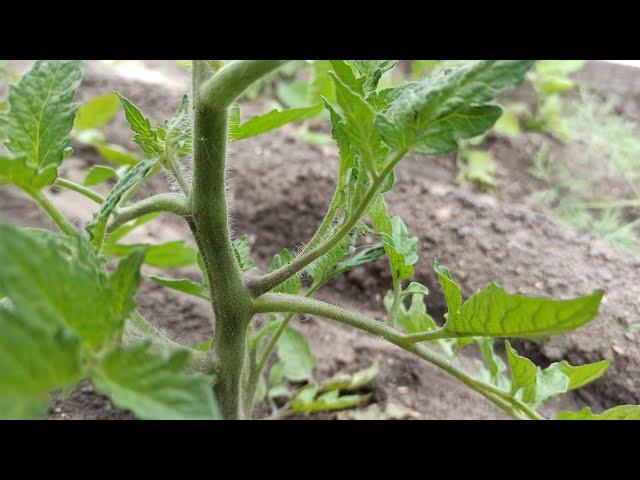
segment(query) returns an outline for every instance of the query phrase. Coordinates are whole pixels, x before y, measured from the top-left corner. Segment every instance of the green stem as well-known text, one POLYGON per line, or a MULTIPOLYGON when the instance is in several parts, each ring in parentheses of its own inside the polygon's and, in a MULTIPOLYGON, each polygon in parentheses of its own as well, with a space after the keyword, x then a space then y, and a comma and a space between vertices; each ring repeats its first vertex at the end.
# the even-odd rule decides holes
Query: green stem
POLYGON ((390 161, 381 174, 374 181, 358 207, 351 216, 343 224, 333 236, 322 243, 298 255, 289 263, 274 271, 248 281, 248 288, 253 296, 258 296, 271 290, 299 272, 316 259, 326 254, 338 244, 344 237, 348 235, 366 213, 371 203, 379 192, 386 178, 397 164, 404 156, 406 152, 402 151, 397 153, 395 157, 390 161))
POLYGON ((108 225, 107 232, 111 232, 127 222, 148 214, 156 212, 168 212, 185 217, 190 213, 186 197, 178 193, 163 193, 145 199, 116 211, 108 225))
POLYGON ((60 212, 57 209, 40 191, 36 194, 32 195, 34 199, 39 205, 49 216, 59 228, 64 233, 72 236, 77 234, 78 232, 72 223, 60 212))
POLYGON ((263 313, 272 312, 295 312, 311 314, 335 320, 368 332, 383 338, 405 350, 435 365, 478 392, 494 403, 496 398, 500 399, 498 406, 504 410, 505 402, 516 410, 531 419, 542 419, 543 417, 523 403, 512 397, 506 392, 494 386, 475 379, 454 365, 445 358, 419 345, 407 341, 407 336, 380 322, 370 319, 365 316, 328 303, 317 300, 294 295, 267 293, 253 300, 255 311, 263 313))
POLYGON ((212 304, 215 315, 215 334, 213 344, 217 359, 218 373, 216 392, 224 417, 228 419, 244 418, 243 382, 246 366, 249 324, 253 314, 251 298, 245 287, 241 270, 236 259, 229 229, 225 179, 228 118, 228 106, 253 82, 279 66, 283 62, 267 61, 237 61, 215 72, 206 61, 194 61, 193 71, 194 125, 194 174, 191 198, 192 210, 190 225, 203 257, 211 291, 216 293, 212 304))
POLYGON ((394 296, 392 305, 389 312, 387 321, 387 325, 391 327, 395 327, 396 323, 397 315, 401 302, 401 285, 397 278, 394 272, 393 279, 393 294, 394 296))
POLYGON ((61 187, 74 191, 81 194, 99 204, 104 203, 104 198, 100 195, 92 190, 84 186, 68 180, 61 178, 57 178, 54 184, 61 187))
POLYGON ((123 343, 125 347, 134 345, 145 340, 151 340, 151 351, 166 352, 173 352, 186 350, 190 353, 190 357, 186 367, 188 371, 208 373, 215 373, 215 366, 212 361, 207 352, 200 351, 189 348, 178 343, 165 336, 155 327, 144 319, 138 311, 134 311, 127 320, 125 327, 123 338, 123 343))

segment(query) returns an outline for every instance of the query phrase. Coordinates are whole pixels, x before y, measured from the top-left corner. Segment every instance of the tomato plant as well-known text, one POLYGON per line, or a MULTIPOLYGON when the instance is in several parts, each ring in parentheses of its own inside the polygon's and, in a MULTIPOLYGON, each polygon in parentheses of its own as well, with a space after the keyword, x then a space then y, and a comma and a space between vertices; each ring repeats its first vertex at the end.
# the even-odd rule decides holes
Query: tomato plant
MULTIPOLYGON (((461 141, 481 135, 495 124, 503 111, 491 101, 521 83, 534 61, 480 61, 467 63, 385 89, 377 88, 381 76, 395 65, 394 61, 332 61, 326 66, 336 96, 311 106, 276 110, 241 123, 237 99, 255 83, 287 62, 279 61, 194 61, 192 65, 192 96, 184 97, 172 118, 157 124, 121 93, 116 94, 142 155, 125 155, 118 170, 94 166, 83 186, 60 177, 58 169, 70 152, 70 138, 99 126, 113 114, 114 97, 103 98, 79 110, 73 98, 81 80, 81 61, 39 61, 9 89, 8 107, 0 119, 0 135, 6 146, 0 157, 0 182, 23 189, 51 218, 60 232, 0 225, 0 382, 0 418, 31 418, 46 415, 51 392, 69 393, 82 379, 90 379, 95 389, 140 418, 250 419, 256 404, 266 397, 288 396, 292 412, 347 408, 367 399, 357 391, 377 374, 377 364, 353 375, 318 384, 313 379, 314 360, 302 335, 289 324, 296 314, 310 314, 337 321, 381 338, 444 370, 514 418, 543 419, 538 407, 549 399, 598 379, 609 365, 608 360, 575 367, 563 361, 542 369, 520 354, 505 340, 506 364, 493 348, 495 339, 551 336, 578 328, 596 317, 603 292, 598 290, 581 297, 563 300, 512 294, 494 282, 465 300, 451 272, 436 260, 432 263, 449 307, 443 323, 435 320, 426 310, 427 287, 411 280, 418 257, 417 243, 400 217, 390 216, 383 196, 394 187, 394 170, 409 152, 430 156, 455 151, 461 141), (246 236, 233 237, 229 225, 226 170, 227 145, 318 113, 327 110, 340 154, 335 191, 316 233, 296 255, 285 249, 275 257, 268 272, 254 266, 246 236), (171 340, 140 314, 135 303, 143 263, 166 268, 198 263, 202 272, 201 281, 153 276, 158 284, 209 300, 212 308, 212 340, 193 349, 171 340), (382 321, 312 297, 332 278, 385 255, 393 280, 383 303, 388 315, 382 321), (197 250, 180 241, 154 245, 121 243, 123 236, 163 212, 182 217, 193 234, 197 250), (98 205, 92 219, 79 229, 60 213, 45 193, 54 184, 91 198, 98 205), (131 199, 144 183, 162 170, 173 179, 175 189, 136 201, 131 199), (476 343, 486 361, 475 371, 468 371, 459 360, 461 350, 476 343), (89 187, 108 179, 116 182, 104 198, 89 187), (378 238, 378 246, 355 248, 363 232, 378 238), (288 381, 304 385, 293 393, 287 390, 288 381)), ((600 414, 561 412, 556 418, 640 418, 640 407, 625 405, 600 414)), ((89 135, 87 142, 99 149, 110 145, 99 135, 89 135)))

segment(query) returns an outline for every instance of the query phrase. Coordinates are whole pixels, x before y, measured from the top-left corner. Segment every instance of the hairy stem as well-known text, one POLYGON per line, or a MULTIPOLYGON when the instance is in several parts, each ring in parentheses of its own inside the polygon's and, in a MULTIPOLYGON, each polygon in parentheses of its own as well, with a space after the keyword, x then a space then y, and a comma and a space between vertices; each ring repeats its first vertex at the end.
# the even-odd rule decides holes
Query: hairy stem
POLYGON ((289 263, 274 271, 248 281, 248 287, 252 295, 258 296, 271 290, 302 270, 313 261, 329 252, 346 236, 347 236, 365 214, 378 193, 386 178, 397 164, 404 156, 406 152, 398 152, 396 156, 390 161, 381 174, 374 181, 356 210, 342 225, 331 238, 320 244, 297 256, 289 263))
POLYGON ((244 418, 243 384, 246 365, 249 324, 253 314, 251 298, 245 287, 241 271, 236 259, 229 230, 225 175, 226 171, 226 152, 228 120, 228 106, 253 82, 279 66, 283 62, 265 61, 243 61, 235 62, 216 73, 206 61, 194 61, 193 70, 194 126, 194 169, 193 188, 191 196, 192 210, 190 225, 203 257, 211 290, 215 294, 213 305, 215 316, 215 334, 213 344, 218 364, 217 397, 224 416, 229 419, 244 418))
POLYGON ((76 235, 78 232, 74 226, 52 203, 40 192, 32 196, 38 204, 49 216, 62 232, 68 235, 76 235))
POLYGON ((62 187, 74 191, 81 194, 99 204, 104 203, 104 198, 100 195, 92 190, 84 186, 68 180, 60 178, 56 178, 54 185, 62 187))
POLYGON ((509 395, 509 393, 494 386, 475 379, 454 365, 445 358, 426 348, 407 341, 407 336, 383 323, 368 318, 362 315, 328 303, 317 300, 294 295, 267 293, 253 300, 254 307, 256 312, 295 312, 311 314, 335 320, 368 332, 381 337, 411 353, 435 365, 478 392, 504 410, 505 404, 507 404, 521 414, 532 419, 543 419, 543 417, 528 406, 509 395), (499 402, 494 401, 498 398, 499 402))
POLYGON ((136 310, 127 318, 123 338, 123 345, 130 346, 145 340, 151 340, 151 350, 162 352, 172 352, 185 350, 191 354, 187 366, 188 371, 208 373, 215 373, 215 366, 206 352, 199 351, 191 349, 176 342, 167 337, 151 324, 146 321, 136 310))
POLYGON ((153 212, 169 212, 183 217, 189 215, 190 212, 186 197, 178 193, 162 193, 145 199, 116 211, 107 227, 107 233, 111 232, 126 223, 130 221, 153 212))

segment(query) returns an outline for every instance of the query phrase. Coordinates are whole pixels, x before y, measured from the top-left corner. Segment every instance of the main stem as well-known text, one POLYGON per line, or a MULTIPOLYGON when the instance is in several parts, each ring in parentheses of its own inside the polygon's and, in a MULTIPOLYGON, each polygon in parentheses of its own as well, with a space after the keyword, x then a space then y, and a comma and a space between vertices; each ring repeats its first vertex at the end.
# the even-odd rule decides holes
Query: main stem
POLYGON ((225 187, 225 168, 227 133, 227 105, 212 105, 208 102, 202 102, 199 93, 199 84, 203 66, 195 62, 194 70, 194 173, 192 199, 194 234, 204 260, 211 289, 215 293, 216 301, 212 303, 215 316, 215 332, 213 346, 218 362, 216 395, 224 417, 228 419, 242 419, 242 378, 246 354, 248 325, 253 314, 249 295, 245 289, 240 271, 234 253, 228 225, 228 211, 225 187))
POLYGON ((213 346, 216 357, 216 396, 224 417, 228 419, 243 419, 243 386, 247 355, 249 325, 254 312, 250 295, 244 285, 241 270, 237 262, 229 229, 225 179, 228 109, 231 104, 251 83, 279 66, 283 62, 273 61, 236 61, 216 73, 206 60, 193 62, 194 140, 194 169, 191 205, 192 214, 188 221, 203 258, 214 299, 212 304, 215 315, 215 328, 213 346))

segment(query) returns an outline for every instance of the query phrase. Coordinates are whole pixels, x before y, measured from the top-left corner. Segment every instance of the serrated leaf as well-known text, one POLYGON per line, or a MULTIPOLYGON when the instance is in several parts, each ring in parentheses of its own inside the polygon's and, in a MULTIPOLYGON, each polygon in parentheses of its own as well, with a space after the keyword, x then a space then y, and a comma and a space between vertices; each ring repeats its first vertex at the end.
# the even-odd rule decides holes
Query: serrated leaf
MULTIPOLYGON (((276 292, 295 294, 299 292, 301 285, 300 276, 296 274, 272 290, 276 292)), ((278 254, 274 255, 270 269, 271 272, 291 262, 294 258, 290 251, 285 248, 278 254)))
POLYGON ((184 95, 180 104, 177 110, 167 125, 167 129, 165 145, 165 152, 164 157, 167 162, 176 163, 182 158, 191 153, 193 145, 193 125, 190 104, 188 96, 184 95))
POLYGON ((52 165, 39 170, 29 164, 27 156, 23 154, 19 155, 0 155, 0 184, 8 183, 16 185, 29 193, 34 194, 40 191, 44 187, 52 184, 57 177, 57 167, 52 165))
POLYGON ((126 351, 119 348, 109 352, 97 368, 93 379, 95 388, 100 392, 109 395, 114 405, 122 409, 130 410, 140 419, 176 420, 195 419, 220 419, 220 414, 205 376, 199 375, 188 376, 183 373, 188 360, 188 351, 175 352, 170 356, 149 352, 149 343, 142 343, 126 351))
POLYGON ((109 93, 104 95, 90 99, 79 107, 75 121, 74 130, 79 131, 90 129, 96 129, 106 124, 112 119, 119 108, 118 96, 113 93, 109 93))
POLYGON ((158 128, 153 127, 149 118, 145 116, 134 104, 118 92, 116 92, 125 112, 125 117, 130 126, 131 130, 135 133, 133 141, 138 145, 148 158, 160 158, 164 152, 164 145, 159 135, 158 128))
POLYGON ((91 246, 81 237, 72 238, 59 236, 49 233, 43 236, 30 234, 6 225, 0 225, 0 288, 10 299, 21 318, 33 319, 41 326, 52 331, 65 327, 79 335, 83 344, 94 350, 98 350, 115 337, 125 323, 118 305, 118 293, 91 246))
MULTIPOLYGON (((255 136, 281 127, 289 123, 296 121, 303 120, 316 115, 322 111, 323 106, 319 104, 310 107, 294 108, 283 110, 274 109, 267 114, 256 116, 244 123, 229 129, 229 137, 232 141, 236 141, 255 136)), ((234 125, 233 122, 230 127, 234 125)))
POLYGON ((556 420, 640 420, 640 406, 634 405, 622 405, 607 410, 599 414, 595 414, 587 407, 578 412, 561 411, 556 416, 556 420))
POLYGON ((407 228, 401 218, 397 216, 390 218, 387 211, 383 198, 379 196, 372 206, 370 213, 370 217, 373 224, 380 237, 390 262, 393 277, 398 281, 403 281, 414 275, 414 269, 413 265, 418 261, 417 248, 417 237, 409 237, 407 228))
POLYGON ((49 401, 47 392, 71 387, 81 379, 82 370, 78 337, 62 328, 53 329, 40 327, 38 319, 29 318, 22 314, 0 308, 0 419, 13 419, 36 418, 46 415, 49 401))
POLYGON ((527 70, 533 65, 533 61, 475 61, 455 69, 441 71, 416 82, 409 82, 386 93, 385 97, 386 107, 376 115, 375 123, 385 143, 398 152, 410 150, 429 155, 445 153, 456 149, 459 140, 474 137, 483 133, 493 125, 500 115, 501 109, 496 106, 482 104, 508 91, 521 83, 527 70))
POLYGON ((354 255, 336 263, 333 275, 338 275, 357 267, 370 263, 376 262, 385 252, 384 247, 376 246, 361 251, 354 255))
MULTIPOLYGON (((26 165, 37 172, 36 178, 42 173, 47 180, 38 179, 40 184, 51 184, 55 179, 55 171, 65 157, 65 152, 69 146, 69 136, 72 129, 78 105, 73 102, 75 92, 81 81, 82 61, 66 61, 46 60, 35 62, 31 69, 21 77, 19 81, 9 87, 9 97, 10 111, 0 117, 0 130, 11 153, 26 155, 26 165)), ((22 177, 21 183, 31 183, 33 179, 28 181, 22 177)), ((31 190, 40 189, 32 185, 31 190)), ((18 173, 14 169, 14 177, 18 173)))
POLYGON ((496 353, 494 349, 494 339, 488 338, 478 338, 473 339, 477 345, 486 363, 487 367, 486 375, 487 375, 486 381, 499 387, 500 388, 508 388, 508 381, 504 375, 506 368, 506 366, 501 358, 496 353))
POLYGON ((85 225, 86 232, 88 232, 94 246, 101 247, 104 238, 107 224, 110 216, 119 205, 125 194, 133 187, 146 178, 156 164, 156 160, 147 160, 138 163, 127 170, 109 192, 99 211, 95 213, 92 220, 85 225))
POLYGON ((255 267, 255 263, 251 256, 248 235, 244 235, 232 241, 235 256, 243 272, 250 270, 255 267))
POLYGON ((565 361, 560 362, 557 364, 552 364, 549 368, 555 365, 559 365, 559 369, 569 378, 568 390, 572 390, 580 388, 587 384, 596 380, 602 376, 611 364, 610 360, 603 360, 589 364, 577 366, 573 366, 565 361))
POLYGON ((92 186, 100 184, 112 178, 117 177, 117 172, 112 168, 100 165, 93 165, 90 169, 85 178, 84 183, 85 186, 92 186))
POLYGON ((390 70, 397 65, 398 61, 396 60, 353 60, 349 62, 354 65, 359 74, 365 78, 365 81, 362 87, 366 95, 376 91, 380 79, 384 73, 390 70))
POLYGON ((497 336, 530 337, 548 336, 573 330, 585 324, 596 316, 603 293, 600 289, 590 295, 567 300, 555 300, 543 297, 530 297, 520 294, 509 294, 499 285, 491 283, 488 287, 472 295, 458 310, 454 316, 450 315, 444 328, 449 331, 466 336, 497 336))
POLYGON ((383 143, 379 133, 374 123, 375 117, 375 112, 362 96, 353 90, 336 75, 331 72, 336 91, 336 101, 342 110, 344 118, 344 132, 359 154, 370 172, 376 171, 377 167, 384 162, 388 153, 388 149, 383 143))
POLYGON ((177 240, 154 245, 144 244, 108 244, 104 246, 104 252, 113 256, 119 257, 128 255, 130 252, 141 247, 148 247, 145 259, 145 264, 160 268, 179 268, 197 263, 197 251, 187 245, 181 240, 177 240))
POLYGON ((171 279, 149 274, 149 278, 156 283, 181 292, 205 299, 209 299, 205 292, 204 286, 202 284, 194 282, 186 278, 176 279, 171 279))
POLYGON ((304 336, 298 331, 288 326, 283 332, 277 344, 277 354, 279 361, 283 366, 283 376, 289 380, 295 382, 300 382, 312 379, 312 373, 316 363, 308 342, 304 336))
POLYGON ((404 304, 401 304, 396 320, 398 326, 409 333, 418 333, 433 330, 438 327, 432 317, 427 313, 424 298, 424 294, 420 293, 415 293, 411 295, 411 304, 408 310, 405 308, 404 304))

